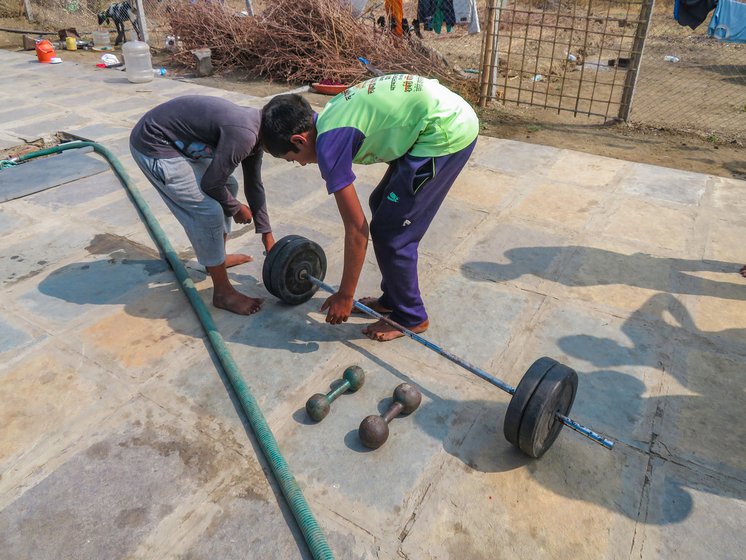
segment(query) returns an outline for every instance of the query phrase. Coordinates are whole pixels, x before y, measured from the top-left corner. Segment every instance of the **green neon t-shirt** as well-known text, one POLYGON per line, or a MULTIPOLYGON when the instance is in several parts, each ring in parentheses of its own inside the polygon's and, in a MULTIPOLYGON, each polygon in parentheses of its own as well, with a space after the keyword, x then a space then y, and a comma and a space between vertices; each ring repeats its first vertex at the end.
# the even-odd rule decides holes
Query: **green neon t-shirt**
POLYGON ((331 148, 337 144, 331 137, 335 136, 334 131, 340 129, 355 129, 364 140, 353 156, 352 162, 363 164, 392 161, 408 153, 417 157, 436 157, 454 153, 466 147, 474 141, 479 131, 478 119, 472 107, 462 98, 434 80, 414 75, 397 74, 373 78, 351 87, 328 102, 316 121, 319 164, 324 157, 334 161, 334 154, 325 153, 324 147, 331 148))

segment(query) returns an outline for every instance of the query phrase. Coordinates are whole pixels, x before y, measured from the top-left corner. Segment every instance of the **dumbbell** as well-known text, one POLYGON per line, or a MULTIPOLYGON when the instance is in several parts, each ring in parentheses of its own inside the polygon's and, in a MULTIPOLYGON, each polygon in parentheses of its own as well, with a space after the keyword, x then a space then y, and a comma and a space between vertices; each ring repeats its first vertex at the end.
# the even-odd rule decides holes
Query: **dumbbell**
POLYGON ((331 403, 340 395, 348 391, 355 392, 364 384, 365 376, 363 369, 357 365, 346 368, 343 374, 343 382, 327 394, 318 393, 309 398, 305 406, 308 414, 313 420, 318 422, 324 419, 329 413, 331 403))
POLYGON ((389 433, 388 423, 394 418, 401 414, 409 414, 418 408, 421 402, 422 397, 420 392, 415 386, 408 383, 402 383, 395 388, 393 395, 394 401, 383 415, 371 415, 365 418, 361 423, 359 429, 359 437, 363 444, 368 448, 375 449, 384 444, 388 437, 389 433))

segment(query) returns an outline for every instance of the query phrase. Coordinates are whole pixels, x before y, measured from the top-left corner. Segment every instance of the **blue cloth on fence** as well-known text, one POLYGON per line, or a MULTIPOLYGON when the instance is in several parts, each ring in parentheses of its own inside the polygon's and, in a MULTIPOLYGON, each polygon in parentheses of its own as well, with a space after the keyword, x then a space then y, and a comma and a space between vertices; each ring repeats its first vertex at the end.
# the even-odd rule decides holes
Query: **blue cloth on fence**
POLYGON ((708 27, 708 36, 714 37, 720 41, 738 43, 746 43, 746 2, 735 0, 719 0, 708 27))

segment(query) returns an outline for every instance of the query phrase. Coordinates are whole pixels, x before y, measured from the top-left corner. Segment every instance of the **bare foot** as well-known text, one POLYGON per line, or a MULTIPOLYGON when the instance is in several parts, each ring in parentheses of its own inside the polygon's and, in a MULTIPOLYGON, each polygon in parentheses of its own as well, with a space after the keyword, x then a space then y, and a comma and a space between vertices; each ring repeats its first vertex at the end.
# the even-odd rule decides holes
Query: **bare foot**
POLYGON ((224 294, 214 294, 213 301, 213 306, 241 315, 249 315, 257 312, 260 310, 264 300, 260 298, 251 298, 235 290, 224 294))
MULTIPOLYGON (((393 311, 384 307, 379 303, 379 298, 375 297, 365 297, 358 300, 358 302, 372 309, 380 314, 385 315, 389 314, 393 311)), ((366 314, 363 311, 353 306, 352 313, 355 314, 366 314)))
POLYGON ((228 268, 232 267, 253 261, 253 257, 248 255, 242 254, 227 254, 225 260, 225 267, 228 268))
POLYGON ((740 274, 744 277, 746 278, 746 265, 744 265, 740 270, 740 274))
MULTIPOLYGON (((393 340, 400 337, 405 336, 401 331, 383 321, 379 320, 363 329, 362 331, 368 338, 383 342, 393 340)), ((422 323, 413 327, 409 327, 409 330, 418 334, 426 331, 429 326, 429 320, 427 320, 422 323)))

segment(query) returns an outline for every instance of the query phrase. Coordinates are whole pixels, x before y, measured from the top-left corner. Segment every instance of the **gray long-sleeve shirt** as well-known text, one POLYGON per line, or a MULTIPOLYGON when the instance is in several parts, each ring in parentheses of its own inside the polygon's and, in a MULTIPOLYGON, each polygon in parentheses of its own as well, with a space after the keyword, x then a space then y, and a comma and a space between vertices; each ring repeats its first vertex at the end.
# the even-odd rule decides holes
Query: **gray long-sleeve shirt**
POLYGON ((258 141, 261 113, 259 109, 240 106, 222 98, 196 95, 175 98, 148 111, 135 126, 130 135, 130 142, 139 151, 145 155, 156 158, 169 158, 181 156, 192 159, 211 158, 211 162, 202 178, 200 186, 203 192, 219 202, 227 216, 233 216, 239 211, 240 204, 226 186, 226 181, 240 163, 244 176, 244 190, 247 202, 252 212, 257 233, 266 233, 271 231, 264 188, 261 177, 262 149, 258 141))

